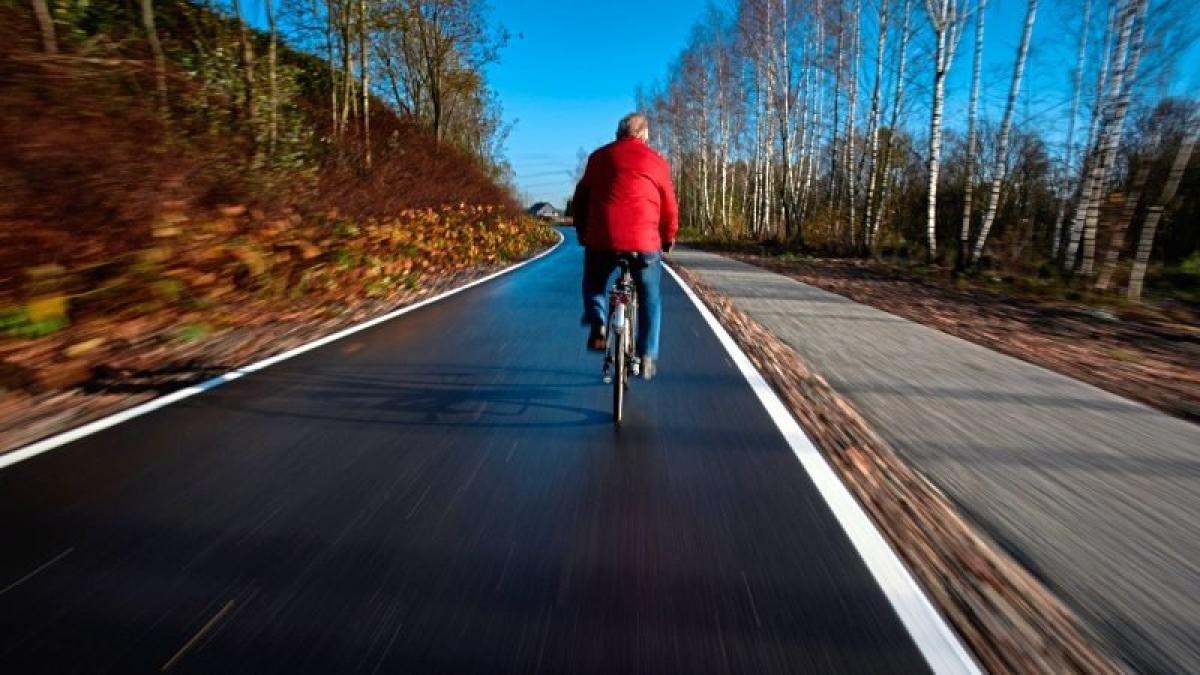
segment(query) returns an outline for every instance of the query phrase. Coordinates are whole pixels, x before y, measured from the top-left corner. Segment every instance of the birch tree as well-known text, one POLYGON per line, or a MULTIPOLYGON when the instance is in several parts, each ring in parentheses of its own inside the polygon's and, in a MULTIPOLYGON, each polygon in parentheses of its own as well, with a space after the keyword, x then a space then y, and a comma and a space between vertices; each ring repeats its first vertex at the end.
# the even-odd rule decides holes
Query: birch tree
POLYGON ((1165 209, 1174 199, 1195 147, 1200 138, 1200 120, 1193 119, 1190 128, 1181 145, 1172 166, 1162 193, 1157 203, 1148 210, 1146 220, 1143 225, 1138 247, 1130 275, 1127 296, 1131 301, 1140 302, 1146 272, 1157 232, 1158 225, 1165 209))
POLYGON ((868 248, 874 248, 882 222, 882 215, 888 199, 889 187, 892 183, 889 179, 889 170, 899 116, 904 104, 905 80, 908 47, 911 35, 912 0, 904 0, 902 11, 902 22, 893 99, 889 122, 889 131, 883 150, 880 171, 880 194, 869 226, 868 239, 868 248))
POLYGON ((1037 11, 1038 0, 1029 0, 1021 39, 1016 59, 1008 98, 997 142, 996 155, 987 207, 972 256, 972 264, 978 264, 998 209, 1001 186, 1006 174, 1008 145, 1014 111, 1019 92, 1037 11))
POLYGON ((978 0, 975 12, 975 39, 971 88, 968 109, 968 129, 966 145, 963 214, 956 265, 960 268, 964 267, 967 260, 972 217, 972 204, 975 177, 974 172, 978 142, 976 126, 977 122, 984 39, 986 0, 978 0))
MULTIPOLYGON (((1135 216, 1151 167, 1150 157, 1143 157, 1133 162, 1139 166, 1132 183, 1130 192, 1125 198, 1125 202, 1116 227, 1110 240, 1107 252, 1100 273, 1097 278, 1095 289, 1103 291, 1107 290, 1116 269, 1120 253, 1125 245, 1126 232, 1135 216)), ((1156 140, 1152 140, 1147 145, 1152 148, 1158 144, 1156 140)))
POLYGON ((870 139, 869 162, 867 177, 868 184, 864 209, 864 245, 870 247, 870 223, 871 205, 876 192, 879 151, 879 128, 881 113, 881 94, 883 75, 883 66, 888 28, 888 18, 889 0, 881 0, 877 24, 878 30, 876 49, 875 80, 872 94, 868 134, 870 139))
POLYGON ((1082 89, 1082 74, 1086 55, 1092 0, 1085 0, 1075 65, 1072 72, 1073 92, 1069 115, 1064 152, 1065 156, 1063 166, 1064 184, 1060 198, 1060 206, 1054 222, 1054 228, 1051 243, 1051 259, 1057 259, 1062 238, 1062 227, 1069 195, 1072 190, 1069 176, 1073 176, 1074 136, 1082 89))
POLYGON ((961 30, 963 12, 958 0, 925 0, 925 7, 935 34, 936 44, 934 59, 934 76, 931 111, 928 165, 927 210, 928 260, 933 261, 937 255, 936 222, 937 192, 942 141, 942 121, 945 93, 945 80, 953 60, 961 30))
POLYGON ((1129 106, 1130 92, 1139 63, 1147 0, 1127 0, 1120 13, 1124 16, 1119 21, 1122 27, 1116 50, 1112 79, 1109 90, 1113 98, 1101 123, 1100 144, 1089 173, 1088 182, 1078 208, 1084 215, 1082 258, 1078 271, 1081 276, 1090 276, 1093 270, 1096 234, 1103 192, 1110 168, 1119 144, 1129 106))

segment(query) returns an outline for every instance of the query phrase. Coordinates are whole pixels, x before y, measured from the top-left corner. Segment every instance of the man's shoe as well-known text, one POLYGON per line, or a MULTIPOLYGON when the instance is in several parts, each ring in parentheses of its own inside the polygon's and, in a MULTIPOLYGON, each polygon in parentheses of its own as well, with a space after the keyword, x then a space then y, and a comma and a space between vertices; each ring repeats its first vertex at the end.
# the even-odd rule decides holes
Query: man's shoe
POLYGON ((641 375, 643 379, 648 381, 652 379, 656 373, 656 362, 652 357, 646 356, 641 357, 641 375))
POLYGON ((606 351, 607 346, 606 335, 606 331, 604 325, 592 325, 589 334, 587 345, 588 350, 602 352, 606 351))

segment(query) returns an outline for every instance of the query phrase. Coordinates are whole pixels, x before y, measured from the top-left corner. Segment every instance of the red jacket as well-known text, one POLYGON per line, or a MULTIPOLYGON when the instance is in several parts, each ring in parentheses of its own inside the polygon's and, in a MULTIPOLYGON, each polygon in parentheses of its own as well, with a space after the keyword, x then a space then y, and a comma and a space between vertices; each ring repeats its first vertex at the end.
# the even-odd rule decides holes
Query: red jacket
POLYGON ((678 209, 668 163, 644 142, 634 137, 625 137, 597 150, 589 157, 584 175, 576 187, 572 203, 576 229, 580 239, 588 248, 613 251, 650 252, 661 250, 666 243, 674 241, 678 228, 678 209))

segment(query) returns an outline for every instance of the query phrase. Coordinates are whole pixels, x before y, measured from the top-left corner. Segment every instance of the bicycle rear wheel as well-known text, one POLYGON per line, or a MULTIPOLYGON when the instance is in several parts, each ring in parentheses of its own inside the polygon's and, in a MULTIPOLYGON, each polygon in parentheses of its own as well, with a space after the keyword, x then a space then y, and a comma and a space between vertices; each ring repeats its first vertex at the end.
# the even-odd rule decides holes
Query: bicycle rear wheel
POLYGON ((613 423, 618 425, 622 422, 624 400, 627 378, 627 351, 628 331, 622 328, 615 337, 615 353, 613 359, 614 374, 613 381, 613 423))

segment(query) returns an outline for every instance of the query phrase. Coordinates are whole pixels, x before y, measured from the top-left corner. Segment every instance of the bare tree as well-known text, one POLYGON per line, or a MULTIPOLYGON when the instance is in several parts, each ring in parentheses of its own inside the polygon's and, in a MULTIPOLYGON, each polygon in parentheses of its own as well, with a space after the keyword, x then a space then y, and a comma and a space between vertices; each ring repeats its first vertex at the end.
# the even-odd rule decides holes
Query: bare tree
POLYGON ((883 75, 883 64, 885 57, 886 38, 888 31, 888 18, 889 0, 881 0, 877 24, 878 30, 876 53, 875 81, 872 95, 868 135, 870 139, 869 164, 867 179, 868 183, 864 213, 864 245, 870 247, 870 232, 871 205, 875 195, 878 175, 879 143, 879 128, 881 113, 881 94, 883 75))
POLYGON ((251 136, 253 137, 253 126, 256 119, 254 63, 254 53, 248 25, 243 19, 239 0, 232 0, 232 9, 238 25, 241 49, 240 54, 244 90, 243 109, 243 117, 251 127, 251 136))
POLYGON ((1128 0, 1119 12, 1119 23, 1122 27, 1116 47, 1112 80, 1109 89, 1112 99, 1101 123, 1100 141, 1078 209, 1084 212, 1083 242, 1082 259, 1078 271, 1081 276, 1090 276, 1093 269, 1096 233, 1105 183, 1119 144, 1129 106, 1130 94, 1138 66, 1144 30, 1144 22, 1147 0, 1128 0))
POLYGON ((965 163, 963 214, 956 265, 961 268, 965 267, 968 254, 975 175, 974 175, 978 142, 976 126, 977 122, 984 39, 986 0, 979 0, 976 8, 975 37, 972 80, 968 110, 968 128, 965 163))
MULTIPOLYGON (((1138 167, 1129 194, 1125 196, 1125 202, 1120 216, 1109 243, 1108 249, 1100 273, 1097 278, 1095 288, 1102 291, 1107 290, 1116 269, 1120 253, 1125 246, 1126 233, 1136 213, 1151 167, 1151 157, 1141 157, 1140 161, 1134 160, 1138 167)), ((1158 144, 1157 140, 1151 140, 1146 144, 1152 148, 1158 144)))
POLYGON ((37 20, 42 37, 43 49, 47 54, 57 54, 58 50, 55 26, 47 4, 47 0, 31 0, 32 7, 37 20))
POLYGON ((1018 97, 1037 11, 1038 0, 1028 0, 1023 32, 1016 59, 1008 98, 997 142, 996 155, 987 207, 972 256, 972 263, 977 263, 980 259, 998 209, 1001 186, 1006 174, 1008 144, 1016 101, 1018 97))
POLYGON ((925 7, 934 31, 936 42, 934 61, 934 77, 930 127, 928 167, 927 210, 928 260, 934 260, 937 252, 936 231, 936 205, 942 141, 942 122, 945 94, 945 79, 951 65, 961 32, 963 10, 959 5, 959 0, 925 0, 925 7))
POLYGON ((366 0, 359 0, 358 9, 359 54, 360 60, 359 66, 361 97, 362 95, 362 121, 364 152, 364 165, 369 169, 372 165, 372 147, 370 133, 370 96, 370 69, 368 65, 369 53, 368 43, 369 39, 369 24, 366 0))
POLYGON ((166 62, 156 25, 153 0, 140 0, 142 21, 155 60, 156 89, 160 108, 165 114, 167 103, 167 85, 166 62))
POLYGON ((1183 176, 1189 164, 1194 149, 1200 138, 1200 120, 1193 119, 1188 132, 1181 144, 1158 202, 1148 209, 1146 220, 1143 226, 1134 262, 1131 270, 1127 296, 1131 301, 1139 302, 1143 291, 1143 283, 1157 232, 1158 224, 1166 207, 1174 200, 1183 176))
POLYGON ((269 152, 273 155, 276 150, 278 135, 278 119, 279 97, 277 65, 277 53, 278 33, 274 8, 274 0, 264 0, 264 5, 268 22, 269 30, 268 68, 270 105, 269 114, 268 141, 269 152))
POLYGON ((1082 75, 1086 54, 1087 39, 1089 30, 1092 0, 1084 0, 1084 8, 1075 67, 1072 72, 1073 92, 1069 116, 1065 146, 1065 156, 1063 168, 1064 184, 1059 201, 1060 205, 1054 224, 1054 229, 1051 242, 1051 258, 1057 259, 1062 238, 1062 228, 1070 189, 1069 177, 1073 175, 1074 135, 1082 89, 1082 75))
POLYGON ((902 11, 902 23, 892 108, 888 125, 889 131, 883 148, 881 166, 877 172, 880 176, 880 194, 869 225, 868 246, 873 248, 877 242, 883 214, 891 183, 889 179, 889 170, 900 113, 903 108, 904 102, 907 50, 911 35, 912 0, 904 0, 902 11))

